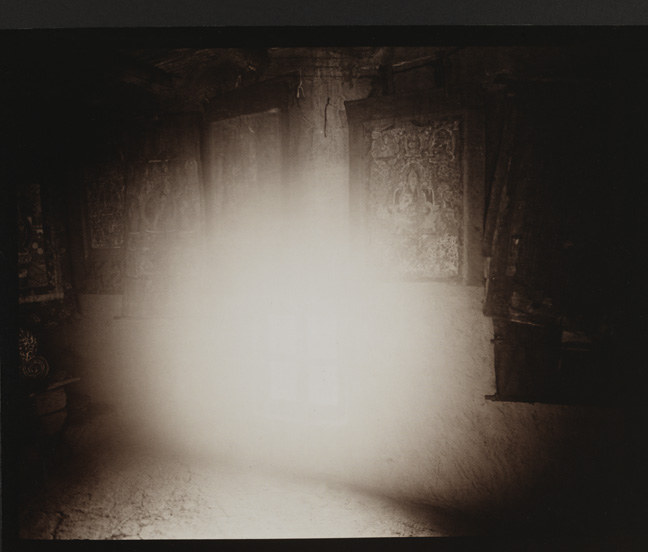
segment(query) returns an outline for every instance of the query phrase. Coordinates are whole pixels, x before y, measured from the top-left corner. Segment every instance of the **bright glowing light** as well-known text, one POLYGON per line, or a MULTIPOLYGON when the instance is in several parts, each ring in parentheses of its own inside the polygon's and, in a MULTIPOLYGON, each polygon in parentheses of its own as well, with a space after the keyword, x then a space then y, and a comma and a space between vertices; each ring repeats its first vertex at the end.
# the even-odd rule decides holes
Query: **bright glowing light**
POLYGON ((326 364, 322 365, 314 364, 310 366, 309 377, 309 389, 308 396, 310 401, 316 404, 320 404, 334 406, 338 404, 338 388, 337 365, 333 364, 326 364))
POLYGON ((481 312, 481 291, 434 283, 382 283, 370 278, 349 243, 347 173, 343 165, 313 167, 305 182, 291 182, 291 206, 276 214, 276 203, 264 202, 264 171, 246 169, 247 188, 234 189, 240 210, 219 219, 199 254, 187 252, 187 259, 203 259, 198 279, 177 278, 172 293, 182 307, 183 317, 150 324, 139 350, 138 372, 147 374, 141 415, 164 440, 176 442, 183 450, 198 449, 255 464, 261 463, 383 485, 383 481, 404 492, 420 493, 434 466, 462 452, 461 432, 442 421, 464 415, 466 401, 490 391, 490 360, 486 358, 491 330, 481 312))

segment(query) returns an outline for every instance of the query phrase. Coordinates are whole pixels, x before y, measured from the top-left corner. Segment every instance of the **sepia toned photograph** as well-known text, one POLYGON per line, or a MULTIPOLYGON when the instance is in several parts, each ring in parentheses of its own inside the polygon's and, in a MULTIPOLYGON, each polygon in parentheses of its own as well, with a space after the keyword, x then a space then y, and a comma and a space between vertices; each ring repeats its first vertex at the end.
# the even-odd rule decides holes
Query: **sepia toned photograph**
POLYGON ((595 28, 340 28, 293 29, 76 29, 4 32, 2 62, 3 205, 2 284, 8 298, 3 331, 2 384, 3 518, 16 526, 2 531, 18 550, 32 541, 375 539, 486 537, 636 539, 645 520, 646 312, 648 78, 644 56, 647 35, 641 29, 595 28))

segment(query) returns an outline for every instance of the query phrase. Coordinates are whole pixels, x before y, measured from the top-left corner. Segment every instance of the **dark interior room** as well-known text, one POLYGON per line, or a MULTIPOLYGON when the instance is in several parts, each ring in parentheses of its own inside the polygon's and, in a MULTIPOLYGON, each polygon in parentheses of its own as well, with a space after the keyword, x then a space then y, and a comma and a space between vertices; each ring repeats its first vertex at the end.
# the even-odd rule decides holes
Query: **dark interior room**
POLYGON ((517 29, 414 29, 327 29, 77 30, 3 32, 0 71, 2 78, 2 401, 3 539, 36 540, 132 540, 510 536, 563 536, 632 539, 642 537, 645 507, 646 269, 648 82, 645 33, 636 28, 517 29))

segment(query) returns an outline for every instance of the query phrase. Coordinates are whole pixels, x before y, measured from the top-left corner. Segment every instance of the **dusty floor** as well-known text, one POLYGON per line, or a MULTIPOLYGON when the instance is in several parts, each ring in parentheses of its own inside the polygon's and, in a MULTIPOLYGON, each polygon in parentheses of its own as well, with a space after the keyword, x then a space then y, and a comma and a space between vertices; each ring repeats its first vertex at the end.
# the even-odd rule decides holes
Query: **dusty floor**
MULTIPOLYGON (((52 540, 166 540, 261 539, 411 537, 447 537, 515 533, 516 526, 506 517, 500 526, 493 521, 470 519, 428 505, 408 503, 357 488, 281 470, 236 462, 212 453, 188 452, 185 447, 171 449, 167 443, 153 442, 147 433, 134 434, 132 423, 115 419, 109 412, 86 410, 81 425, 69 425, 51 460, 44 465, 44 480, 36 486, 34 469, 29 469, 21 481, 22 501, 19 510, 19 536, 23 539, 52 540)), ((634 536, 627 523, 617 531, 607 509, 601 523, 589 522, 587 532, 575 532, 600 539, 606 531, 611 535, 634 536)), ((553 524, 521 525, 517 534, 526 537, 539 528, 542 536, 553 524)), ((569 511, 569 526, 580 527, 574 518, 576 511, 569 511)), ((564 532, 559 526, 556 535, 564 532)))
POLYGON ((264 471, 213 458, 188 457, 166 452, 156 446, 135 442, 107 442, 103 440, 81 454, 67 455, 58 469, 51 469, 45 486, 32 493, 22 504, 20 516, 20 537, 30 539, 191 539, 334 538, 415 536, 447 536, 456 531, 451 520, 428 506, 409 504, 343 486, 278 472, 264 471))

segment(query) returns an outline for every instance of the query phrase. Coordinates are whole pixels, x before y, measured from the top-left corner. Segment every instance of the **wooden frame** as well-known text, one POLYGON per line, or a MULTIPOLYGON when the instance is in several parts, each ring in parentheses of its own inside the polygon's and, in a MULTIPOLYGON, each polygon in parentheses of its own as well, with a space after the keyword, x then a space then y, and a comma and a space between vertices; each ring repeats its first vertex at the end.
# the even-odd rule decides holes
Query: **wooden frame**
POLYGON ((481 286, 483 282, 481 246, 483 229, 484 187, 484 131, 482 95, 475 89, 460 89, 447 94, 442 90, 407 96, 388 96, 345 102, 350 132, 350 208, 354 247, 371 273, 380 279, 426 281, 434 280, 481 286), (377 205, 380 201, 391 201, 390 205, 377 205), (386 252, 376 252, 384 244, 386 252))

